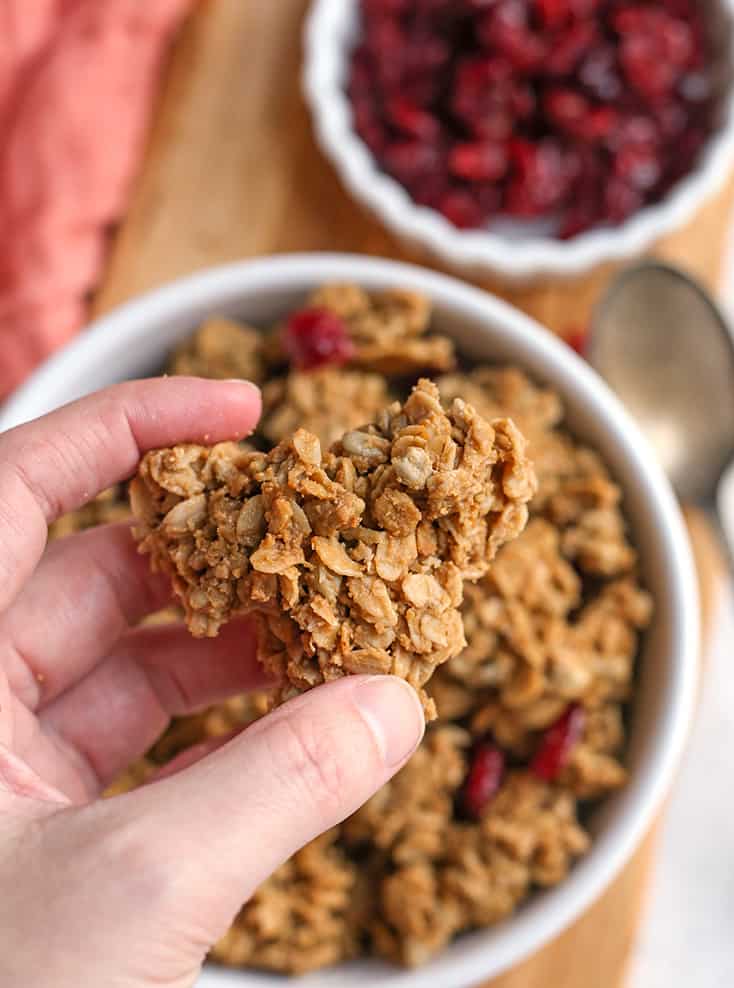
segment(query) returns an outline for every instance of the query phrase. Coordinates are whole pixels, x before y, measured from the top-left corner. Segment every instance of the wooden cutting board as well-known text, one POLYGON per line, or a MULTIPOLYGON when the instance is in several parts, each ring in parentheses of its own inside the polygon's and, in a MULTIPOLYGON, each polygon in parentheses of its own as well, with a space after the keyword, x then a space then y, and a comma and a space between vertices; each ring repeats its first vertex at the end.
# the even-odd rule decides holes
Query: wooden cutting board
MULTIPOLYGON (((98 313, 164 281, 210 265, 261 254, 299 250, 342 250, 424 261, 408 252, 349 199, 315 145, 299 90, 302 21, 307 0, 202 0, 175 47, 152 130, 149 147, 127 218, 114 239, 104 281, 93 306, 98 313)), ((557 940, 511 972, 491 982, 491 988, 620 988, 630 947, 638 926, 654 840, 651 835, 619 878, 588 913, 557 940)), ((487 279, 483 284, 528 311, 558 333, 567 334, 586 324, 593 302, 611 272, 607 269, 562 285, 504 286, 487 279)), ((713 287, 716 282, 734 191, 730 182, 723 194, 701 212, 693 224, 661 243, 658 252, 691 268, 713 287)), ((710 617, 718 566, 716 549, 700 516, 692 515, 691 531, 699 564, 705 617, 710 617)))

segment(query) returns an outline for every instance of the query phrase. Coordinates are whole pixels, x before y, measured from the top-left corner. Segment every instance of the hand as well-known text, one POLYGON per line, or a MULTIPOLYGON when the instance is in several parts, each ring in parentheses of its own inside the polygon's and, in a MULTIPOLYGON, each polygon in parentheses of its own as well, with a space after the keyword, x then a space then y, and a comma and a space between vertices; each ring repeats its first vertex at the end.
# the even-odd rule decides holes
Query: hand
POLYGON ((216 640, 196 641, 179 625, 138 627, 139 619, 168 602, 169 590, 137 553, 127 525, 104 526, 57 541, 44 553, 48 523, 133 473, 144 450, 177 442, 240 438, 252 429, 259 413, 258 389, 244 383, 175 378, 128 383, 109 389, 0 436, 0 980, 4 988, 189 986, 194 983, 208 949, 225 931, 241 905, 270 872, 304 843, 350 814, 403 765, 420 740, 424 717, 413 689, 394 677, 347 677, 296 698, 231 739, 213 741, 181 755, 147 786, 110 800, 97 798, 106 785, 160 734, 171 718, 264 683, 250 627, 244 622, 227 627, 216 640))

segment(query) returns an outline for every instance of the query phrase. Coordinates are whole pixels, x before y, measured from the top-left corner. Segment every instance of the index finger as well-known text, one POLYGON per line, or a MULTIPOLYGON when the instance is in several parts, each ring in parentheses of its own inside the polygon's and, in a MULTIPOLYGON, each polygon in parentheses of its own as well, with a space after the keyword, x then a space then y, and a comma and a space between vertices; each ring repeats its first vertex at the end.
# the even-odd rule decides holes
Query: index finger
POLYGON ((179 442, 212 443, 228 439, 239 440, 252 432, 260 413, 260 391, 247 381, 218 381, 186 377, 173 377, 126 382, 82 399, 0 436, 0 611, 5 609, 33 570, 44 550, 48 524, 66 512, 74 510, 108 487, 131 476, 145 451, 179 442))

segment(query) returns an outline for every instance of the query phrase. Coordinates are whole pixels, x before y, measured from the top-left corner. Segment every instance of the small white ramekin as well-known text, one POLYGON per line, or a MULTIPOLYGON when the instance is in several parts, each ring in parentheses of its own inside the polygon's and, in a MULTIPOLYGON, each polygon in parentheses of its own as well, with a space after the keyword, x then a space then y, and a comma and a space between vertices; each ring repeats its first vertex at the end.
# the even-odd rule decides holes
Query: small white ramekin
MULTIPOLYGON (((464 355, 491 362, 516 364, 558 391, 564 401, 568 424, 576 435, 600 451, 621 487, 644 579, 655 599, 655 616, 644 641, 631 721, 628 755, 629 784, 594 810, 589 822, 595 838, 589 852, 558 886, 534 894, 512 917, 492 928, 461 936, 436 958, 418 970, 402 970, 374 961, 359 961, 310 975, 297 983, 318 988, 465 988, 498 974, 538 949, 576 919, 614 878, 649 829, 670 784, 684 744, 694 703, 699 642, 697 585, 686 533, 670 486, 634 422, 598 375, 566 346, 525 315, 500 300, 449 277, 406 264, 349 255, 310 254, 275 257, 223 267, 173 283, 124 306, 99 321, 41 367, 0 411, 0 430, 27 421, 63 403, 121 379, 155 373, 163 366, 167 353, 211 313, 238 316, 255 325, 268 325, 299 304, 313 288, 326 282, 355 282, 370 290, 401 286, 425 293, 433 301, 436 326, 455 339, 464 355)), ((207 968, 198 988, 272 988, 287 980, 253 971, 241 972, 207 968)))
POLYGON ((455 271, 468 276, 496 275, 509 281, 525 281, 542 277, 574 278, 605 262, 620 262, 640 254, 665 235, 686 224, 706 200, 714 196, 722 187, 734 159, 734 0, 704 0, 719 21, 715 35, 721 40, 721 57, 724 92, 721 98, 720 124, 705 147, 695 170, 679 181, 662 201, 642 209, 617 228, 598 228, 566 241, 526 234, 509 237, 489 231, 457 229, 437 211, 414 203, 402 185, 380 170, 370 152, 353 128, 351 107, 345 89, 350 53, 358 27, 358 0, 315 0, 305 25, 303 87, 312 115, 317 142, 335 167, 345 187, 393 233, 412 248, 425 251, 455 271))

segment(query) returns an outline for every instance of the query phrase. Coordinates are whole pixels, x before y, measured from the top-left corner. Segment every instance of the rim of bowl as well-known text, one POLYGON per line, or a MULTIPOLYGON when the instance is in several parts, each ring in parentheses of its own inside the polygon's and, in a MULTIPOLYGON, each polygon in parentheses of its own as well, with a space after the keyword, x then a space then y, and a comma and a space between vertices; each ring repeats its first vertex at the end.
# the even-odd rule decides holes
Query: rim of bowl
POLYGON ((47 407, 45 396, 58 390, 58 384, 76 376, 75 369, 94 352, 96 363, 113 362, 119 350, 144 345, 152 326, 187 320, 194 308, 213 311, 250 293, 304 290, 326 281, 354 281, 370 288, 399 283, 428 294, 435 303, 470 320, 489 324, 496 340, 506 340, 522 355, 513 359, 547 366, 549 380, 574 402, 585 407, 628 462, 647 505, 655 513, 668 576, 671 652, 666 686, 669 698, 646 749, 622 796, 615 820, 597 835, 587 856, 576 863, 563 881, 492 931, 492 943, 485 944, 480 935, 463 945, 460 956, 447 959, 443 970, 440 955, 425 968, 388 981, 397 988, 421 988, 421 978, 438 966, 444 988, 458 988, 476 976, 491 951, 492 965, 484 976, 498 975, 548 942, 580 915, 617 875, 643 837, 668 790, 684 746, 694 708, 699 640, 698 590, 690 547, 674 493, 634 422, 603 380, 572 350, 533 319, 497 297, 445 275, 407 263, 349 254, 312 253, 284 255, 225 265, 175 281, 123 305, 101 318, 39 368, 0 410, 0 431, 32 418, 47 407))
MULTIPOLYGON (((377 216, 384 226, 403 239, 422 245, 457 269, 494 272, 512 280, 525 280, 545 275, 567 277, 578 275, 606 261, 620 261, 641 253, 656 240, 686 224, 701 205, 723 187, 734 159, 734 44, 727 54, 730 74, 722 100, 720 123, 705 144, 695 168, 679 180, 660 202, 646 206, 616 228, 597 228, 565 241, 535 236, 511 238, 487 230, 459 230, 434 209, 416 204, 398 182, 379 169, 374 158, 352 126, 351 108, 341 77, 346 51, 345 37, 357 0, 315 0, 303 29, 304 57, 302 88, 311 112, 317 143, 332 162, 349 193, 377 216)), ((728 21, 734 31, 734 0, 712 0, 728 21)))

